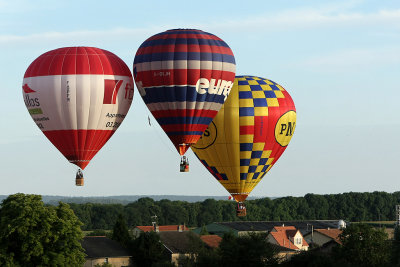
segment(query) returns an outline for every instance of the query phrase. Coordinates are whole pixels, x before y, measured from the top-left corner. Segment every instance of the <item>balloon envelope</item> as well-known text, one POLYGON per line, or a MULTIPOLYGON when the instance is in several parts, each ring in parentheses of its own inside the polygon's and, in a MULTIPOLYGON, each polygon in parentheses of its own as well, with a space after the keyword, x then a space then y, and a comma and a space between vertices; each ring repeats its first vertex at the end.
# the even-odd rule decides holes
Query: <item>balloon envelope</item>
POLYGON ((133 80, 130 70, 120 58, 108 51, 92 47, 65 47, 46 52, 33 61, 26 71, 24 76, 22 89, 25 104, 32 118, 45 135, 62 154, 72 163, 83 169, 114 133, 125 117, 131 105, 133 94, 133 80))
POLYGON ((226 43, 216 36, 199 30, 183 29, 177 29, 163 32, 150 37, 141 45, 136 54, 134 61, 133 71, 137 87, 146 105, 179 152, 182 156, 190 145, 196 143, 219 110, 227 97, 232 87, 235 74, 235 61, 232 51, 226 43))
POLYGON ((280 85, 267 79, 253 76, 237 76, 234 83, 230 96, 201 138, 192 148, 193 151, 207 169, 225 188, 237 201, 244 201, 248 195, 277 161, 286 148, 294 132, 296 120, 296 112, 294 104, 288 92, 280 85))

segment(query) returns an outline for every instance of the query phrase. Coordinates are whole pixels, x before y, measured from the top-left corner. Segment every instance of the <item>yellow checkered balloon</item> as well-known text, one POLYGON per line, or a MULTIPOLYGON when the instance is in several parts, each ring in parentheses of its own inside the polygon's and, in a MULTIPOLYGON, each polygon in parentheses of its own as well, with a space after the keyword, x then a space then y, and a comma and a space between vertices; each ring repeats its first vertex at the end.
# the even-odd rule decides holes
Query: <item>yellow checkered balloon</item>
POLYGON ((228 98, 212 122, 197 143, 191 146, 192 150, 207 169, 238 202, 244 201, 250 193, 281 156, 292 138, 296 124, 296 110, 292 99, 288 92, 280 85, 270 80, 254 76, 236 76, 233 87, 228 98))

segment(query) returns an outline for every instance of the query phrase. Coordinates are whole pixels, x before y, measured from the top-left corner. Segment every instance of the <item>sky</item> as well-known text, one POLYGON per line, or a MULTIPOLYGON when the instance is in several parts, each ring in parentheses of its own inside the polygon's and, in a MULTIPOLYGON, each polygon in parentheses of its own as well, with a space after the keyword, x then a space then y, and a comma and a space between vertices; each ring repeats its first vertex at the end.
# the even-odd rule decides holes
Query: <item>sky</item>
POLYGON ((252 192, 251 196, 261 197, 302 196, 308 193, 323 194, 382 191, 391 192, 400 191, 400 144, 398 140, 400 133, 400 4, 399 0, 377 1, 350 0, 336 1, 293 0, 271 1, 202 1, 197 3, 185 1, 56 1, 0 0, 0 75, 1 79, 0 150, 0 196, 19 192, 33 194, 73 196, 150 195, 229 195, 189 150, 187 154, 191 164, 189 173, 179 173, 179 155, 154 119, 151 127, 146 120, 150 114, 137 91, 128 114, 119 129, 85 169, 85 187, 75 187, 76 166, 69 163, 45 137, 32 120, 25 107, 21 89, 24 73, 31 62, 43 53, 56 48, 70 46, 92 46, 108 50, 119 56, 131 69, 136 51, 143 41, 154 34, 173 28, 194 28, 215 34, 230 46, 235 56, 238 75, 253 75, 263 77, 279 83, 291 94, 297 109, 297 126, 291 142, 280 159, 252 192))

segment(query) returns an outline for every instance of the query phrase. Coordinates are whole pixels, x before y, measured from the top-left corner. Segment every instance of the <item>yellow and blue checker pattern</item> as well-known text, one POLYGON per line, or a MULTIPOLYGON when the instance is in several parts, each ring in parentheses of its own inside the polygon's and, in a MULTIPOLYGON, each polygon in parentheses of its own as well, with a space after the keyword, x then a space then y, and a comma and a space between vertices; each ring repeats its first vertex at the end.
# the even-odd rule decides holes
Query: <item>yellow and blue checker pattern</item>
POLYGON ((274 118, 280 112, 280 104, 287 102, 288 94, 284 88, 275 82, 255 76, 236 76, 232 90, 227 100, 213 121, 216 128, 215 133, 209 128, 209 132, 204 134, 197 144, 192 146, 192 150, 210 172, 226 189, 238 201, 243 201, 273 165, 284 149, 277 153, 274 136, 275 122, 271 122, 271 114, 274 118))

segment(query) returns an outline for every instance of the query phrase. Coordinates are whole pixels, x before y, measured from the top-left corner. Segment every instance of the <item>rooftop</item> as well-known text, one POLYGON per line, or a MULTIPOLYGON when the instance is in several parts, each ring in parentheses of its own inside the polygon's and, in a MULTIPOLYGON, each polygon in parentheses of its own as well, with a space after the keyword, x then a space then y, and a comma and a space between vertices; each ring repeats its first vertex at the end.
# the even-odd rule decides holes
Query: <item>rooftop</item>
POLYGON ((342 232, 342 230, 340 229, 316 229, 313 231, 318 232, 326 236, 331 238, 337 243, 341 244, 341 242, 339 238, 339 236, 342 232))
POLYGON ((220 246, 219 245, 222 239, 220 236, 216 235, 203 235, 199 237, 206 245, 212 248, 216 248, 220 246))
POLYGON ((180 253, 182 254, 190 252, 191 246, 192 245, 191 238, 194 237, 198 238, 197 235, 189 231, 180 232, 176 231, 165 231, 159 233, 161 242, 162 242, 167 249, 172 253, 180 253))
MULTIPOLYGON (((179 231, 179 228, 180 226, 183 231, 188 231, 189 229, 187 226, 183 225, 165 225, 161 226, 158 226, 158 230, 159 232, 170 231, 179 231)), ((154 231, 154 226, 137 226, 136 228, 140 229, 141 231, 146 232, 154 231)))
POLYGON ((83 238, 81 242, 82 246, 87 254, 86 258, 94 258, 115 257, 128 257, 132 256, 131 253, 117 242, 108 238, 104 236, 88 236, 83 238))
MULTIPOLYGON (((283 226, 279 227, 274 227, 270 234, 276 241, 279 245, 280 246, 292 249, 297 249, 297 246, 293 243, 294 237, 299 231, 292 226, 288 226, 282 227, 283 226)), ((309 246, 308 244, 302 236, 302 246, 309 246)))
POLYGON ((314 229, 332 228, 337 230, 340 220, 306 220, 304 221, 248 221, 226 222, 216 222, 216 224, 222 225, 233 229, 239 231, 271 231, 274 227, 279 226, 293 226, 297 229, 303 234, 307 232, 311 231, 312 227, 314 229))

